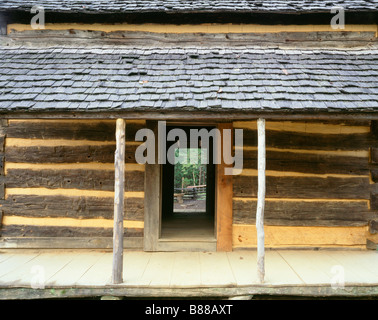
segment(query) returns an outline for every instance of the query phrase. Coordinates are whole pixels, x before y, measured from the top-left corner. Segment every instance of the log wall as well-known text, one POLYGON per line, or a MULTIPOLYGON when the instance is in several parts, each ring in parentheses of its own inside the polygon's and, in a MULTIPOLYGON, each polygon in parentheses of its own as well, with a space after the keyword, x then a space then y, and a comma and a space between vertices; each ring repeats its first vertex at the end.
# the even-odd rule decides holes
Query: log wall
MULTIPOLYGON (((279 121, 266 121, 266 173, 267 177, 265 215, 266 247, 329 247, 340 246, 365 248, 368 235, 368 226, 376 225, 372 222, 377 217, 378 189, 376 194, 372 192, 375 182, 371 177, 372 168, 370 154, 375 155, 374 151, 378 143, 371 121, 311 121, 301 122, 279 121)), ((256 247, 256 234, 255 221, 257 198, 257 133, 255 120, 247 122, 234 122, 234 127, 244 129, 244 152, 243 173, 234 177, 233 198, 233 248, 256 247)))
MULTIPOLYGON (((0 120, 0 247, 112 248, 114 179, 115 120, 0 120)), ((359 248, 374 247, 378 241, 378 126, 375 121, 266 121, 267 160, 266 165, 267 181, 265 215, 266 247, 355 247, 359 248)), ((232 126, 244 129, 243 162, 243 173, 233 177, 233 216, 232 237, 233 249, 256 247, 255 219, 257 198, 257 134, 256 121, 235 121, 232 126)), ((144 166, 136 163, 134 156, 138 143, 134 141, 136 131, 145 126, 145 121, 127 121, 126 140, 125 231, 125 247, 143 249, 144 223, 144 166)))
MULTIPOLYGON (((3 217, 0 232, 0 247, 25 247, 38 246, 38 240, 46 246, 58 247, 100 247, 111 248, 113 229, 115 128, 115 120, 10 120, 2 123, 4 133, 2 137, 6 134, 4 152, 0 154, 0 159, 5 159, 2 176, 6 186, 2 188, 2 207, 3 217), (44 240, 51 237, 50 244, 44 240)), ((124 233, 126 247, 143 248, 144 208, 144 166, 136 163, 134 156, 138 143, 134 142, 136 130, 145 126, 145 121, 127 121, 126 143, 126 153, 124 233)))

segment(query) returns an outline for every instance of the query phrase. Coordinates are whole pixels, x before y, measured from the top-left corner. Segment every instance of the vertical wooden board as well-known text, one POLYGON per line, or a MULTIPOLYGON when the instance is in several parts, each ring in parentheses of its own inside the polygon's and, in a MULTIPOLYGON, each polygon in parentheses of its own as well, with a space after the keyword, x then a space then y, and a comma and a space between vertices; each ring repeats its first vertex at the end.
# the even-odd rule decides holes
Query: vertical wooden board
POLYGON ((124 256, 123 269, 123 274, 124 284, 128 286, 138 286, 141 284, 141 280, 144 273, 151 258, 151 253, 145 252, 135 251, 130 252, 125 252, 124 256))
POLYGON ((86 286, 90 287, 95 286, 105 286, 111 284, 112 266, 112 254, 107 252, 97 260, 95 264, 94 264, 76 281, 75 285, 80 286, 86 286))
POLYGON ((71 253, 73 259, 47 281, 47 285, 56 286, 72 286, 104 255, 104 252, 91 251, 89 252, 77 252, 71 253))
POLYGON ((232 286, 236 285, 236 279, 235 279, 229 262, 227 256, 227 252, 218 252, 214 253, 199 253, 201 273, 201 286, 232 286))
POLYGON ((255 250, 251 251, 239 250, 240 251, 228 252, 227 255, 235 279, 238 286, 242 286, 251 285, 258 283, 257 274, 257 255, 255 250))
POLYGON ((171 281, 171 287, 197 287, 201 282, 201 276, 199 254, 196 252, 175 252, 175 259, 171 281))
MULTIPOLYGON (((232 251, 232 227, 233 183, 233 179, 232 175, 225 175, 225 168, 232 166, 225 163, 223 158, 224 152, 221 152, 221 163, 217 165, 216 176, 216 206, 217 240, 217 251, 223 251, 227 252, 232 251)), ((223 130, 228 129, 232 129, 232 123, 222 123, 217 125, 221 133, 221 141, 218 141, 218 149, 223 151, 223 143, 224 137, 223 130), (219 147, 222 144, 222 148, 219 147)))
MULTIPOLYGON (((153 251, 157 250, 158 239, 160 234, 161 188, 161 166, 158 164, 145 164, 145 178, 144 183, 145 187, 144 208, 144 251, 153 251)), ((156 137, 158 137, 157 121, 147 121, 147 127, 153 131, 156 137)), ((155 140, 155 162, 158 158, 158 142, 155 140)))
POLYGON ((3 281, 7 282, 9 285, 16 286, 21 286, 32 287, 36 285, 41 286, 45 286, 49 278, 51 277, 68 263, 72 258, 72 256, 68 254, 62 254, 47 252, 43 252, 36 257, 25 264, 23 264, 21 268, 17 268, 17 269, 9 273, 3 277, 3 281))
POLYGON ((175 252, 159 252, 157 253, 152 253, 149 262, 145 271, 141 279, 141 285, 169 287, 171 282, 171 278, 175 257, 175 252))

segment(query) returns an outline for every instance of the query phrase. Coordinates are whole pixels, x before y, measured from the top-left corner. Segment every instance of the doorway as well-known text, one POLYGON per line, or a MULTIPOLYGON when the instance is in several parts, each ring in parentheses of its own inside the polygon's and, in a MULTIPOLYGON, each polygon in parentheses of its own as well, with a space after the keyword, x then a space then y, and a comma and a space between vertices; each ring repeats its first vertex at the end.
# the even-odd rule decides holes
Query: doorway
POLYGON ((213 127, 173 126, 167 128, 167 137, 171 130, 178 129, 185 133, 186 141, 181 141, 177 136, 175 141, 167 141, 166 148, 167 156, 174 154, 174 161, 168 161, 162 167, 162 198, 160 239, 170 241, 215 241, 215 227, 216 223, 215 210, 215 165, 213 159, 213 142, 211 136, 208 144, 204 144, 200 137, 194 134, 192 129, 198 130, 202 129, 211 130, 213 127))

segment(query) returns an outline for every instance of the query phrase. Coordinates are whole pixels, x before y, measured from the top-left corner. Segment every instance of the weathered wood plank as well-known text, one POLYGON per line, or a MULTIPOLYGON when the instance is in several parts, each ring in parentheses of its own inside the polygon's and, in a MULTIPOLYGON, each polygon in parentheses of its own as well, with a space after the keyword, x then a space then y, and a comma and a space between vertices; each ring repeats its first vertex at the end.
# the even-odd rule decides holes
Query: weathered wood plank
MULTIPOLYGON (((343 247, 364 249, 366 245, 366 226, 356 227, 341 227, 319 226, 271 226, 265 225, 265 241, 266 247, 276 248, 277 247, 285 248, 302 247, 343 247)), ((256 227, 253 225, 237 225, 233 224, 233 244, 234 248, 255 248, 257 244, 256 237, 256 227)))
MULTIPOLYGON (((15 225, 3 225, 0 231, 1 237, 34 237, 38 238, 43 237, 65 237, 69 238, 76 237, 112 237, 113 233, 113 228, 77 227, 71 227, 49 226, 15 225)), ((145 231, 141 228, 129 228, 125 227, 123 233, 125 237, 143 237, 145 231)))
MULTIPOLYGON (((225 163, 225 162, 230 163, 229 159, 224 159, 224 156, 228 153, 224 149, 224 142, 227 131, 223 130, 232 130, 232 123, 223 123, 218 125, 218 129, 221 133, 221 141, 217 141, 219 154, 223 150, 221 157, 221 162, 218 166, 216 172, 216 201, 217 233, 217 251, 232 251, 232 211, 233 176, 226 174, 225 170, 232 166, 225 163)), ((216 158, 218 155, 214 155, 216 158)))
MULTIPOLYGON (((157 250, 159 236, 161 229, 160 219, 161 215, 161 210, 162 192, 161 183, 162 179, 161 174, 161 168, 159 164, 145 164, 145 198, 144 207, 145 211, 144 220, 145 235, 144 242, 144 251, 153 251, 157 250)), ((156 121, 147 121, 147 127, 153 131, 156 137, 158 137, 158 125, 156 121)), ((158 142, 155 140, 155 159, 158 159, 159 147, 158 142)))
MULTIPOLYGON (((28 147, 6 147, 5 153, 7 161, 11 162, 22 163, 87 163, 91 162, 110 163, 114 162, 115 145, 100 145, 96 146, 92 145, 85 145, 81 146, 66 146, 44 147, 45 146, 38 147, 34 146, 28 147)), ((135 156, 135 152, 138 146, 136 145, 128 145, 126 149, 125 160, 126 163, 136 163, 135 156)))
MULTIPOLYGON (((187 33, 176 33, 171 29, 168 33, 136 31, 113 31, 109 32, 81 30, 41 30, 37 37, 28 30, 18 31, 13 29, 8 37, 14 41, 24 42, 29 41, 31 37, 40 45, 51 43, 51 40, 60 45, 75 44, 80 44, 84 39, 89 43, 93 45, 104 43, 116 45, 120 45, 126 43, 136 45, 140 45, 157 46, 163 43, 167 46, 190 46, 206 44, 206 46, 226 47, 229 46, 244 46, 248 43, 255 45, 265 45, 274 43, 276 45, 291 43, 301 47, 315 46, 320 47, 342 47, 365 46, 376 41, 375 33, 371 31, 355 32, 351 31, 337 32, 322 31, 314 32, 283 32, 267 33, 252 32, 239 33, 231 32, 225 33, 218 28, 218 32, 207 32, 207 28, 200 31, 197 27, 195 30, 187 30, 187 33)), ((216 24, 213 30, 217 30, 216 24)))
MULTIPOLYGON (((270 202, 268 198, 265 205, 265 215, 264 219, 266 225, 279 226, 279 225, 286 226, 360 226, 367 225, 369 221, 374 214, 369 210, 367 201, 325 201, 323 202, 314 200, 306 201, 296 200, 298 201, 288 201, 282 200, 270 202)), ((257 200, 243 200, 240 198, 233 200, 234 215, 233 224, 255 224, 254 210, 256 210, 257 200)))
MULTIPOLYGON (((58 237, 54 236, 48 237, 4 237, 0 238, 0 248, 5 249, 9 248, 28 249, 79 249, 83 248, 88 249, 112 249, 112 236, 102 237, 92 235, 88 237, 58 237)), ((139 249, 139 250, 143 248, 143 237, 124 237, 124 248, 139 249)))
POLYGON ((46 281, 46 286, 69 286, 76 282, 83 274, 87 271, 106 253, 93 250, 89 252, 83 252, 79 251, 71 253, 72 252, 66 253, 72 256, 72 260, 50 278, 46 281))
POLYGON ((201 286, 215 286, 219 285, 228 286, 232 286, 236 285, 236 281, 233 275, 232 270, 227 257, 227 252, 218 252, 215 254, 203 252, 204 253, 199 253, 199 260, 201 271, 201 286), (214 272, 214 268, 216 268, 218 272, 214 272))
MULTIPOLYGON (((370 193, 369 178, 338 178, 334 177, 320 178, 312 177, 272 176, 267 176, 266 183, 267 198, 279 198, 324 199, 370 199, 370 193)), ((234 177, 233 197, 257 197, 257 177, 253 176, 244 176, 240 175, 234 177)))
POLYGON ((107 141, 115 141, 115 121, 88 121, 84 122, 80 121, 74 121, 70 122, 64 121, 59 122, 55 121, 20 121, 14 122, 10 121, 7 131, 7 138, 14 138, 39 139, 57 139, 80 140, 107 141))
MULTIPOLYGON (((64 120, 60 121, 55 120, 35 121, 10 121, 9 126, 7 129, 7 138, 14 138, 37 139, 58 139, 79 140, 102 141, 115 141, 115 132, 116 124, 114 120, 75 121, 75 120, 69 122, 64 120)), ((136 122, 128 121, 126 131, 126 140, 130 141, 134 141, 136 132, 140 129, 145 127, 144 123, 141 121, 136 122)))
MULTIPOLYGON (((39 170, 13 169, 8 169, 6 179, 6 184, 8 188, 28 188, 32 187, 57 188, 70 188, 88 190, 97 190, 114 191, 114 171, 110 170, 85 170, 81 169, 65 170, 39 170)), ((144 171, 125 171, 125 191, 144 191, 144 171)))
POLYGON ((180 287, 184 286, 189 287, 196 287, 201 281, 201 273, 199 260, 199 256, 198 252, 175 252, 175 259, 173 271, 171 277, 171 287, 180 287))
MULTIPOLYGON (((307 173, 324 174, 328 173, 352 175, 369 175, 369 164, 368 157, 337 156, 326 154, 307 154, 298 152, 278 151, 266 150, 266 157, 267 161, 266 168, 268 170, 307 173)), ((250 168, 254 169, 257 168, 257 151, 244 150, 243 168, 247 169, 250 168)))
MULTIPOLYGON (((377 146, 378 142, 370 133, 350 134, 322 134, 280 131, 267 130, 266 133, 267 147, 310 150, 314 149, 325 150, 362 150, 367 149, 372 146, 377 146)), ((257 131, 253 130, 244 130, 244 146, 257 146, 257 131)))
MULTIPOLYGON (((57 196, 18 195, 9 195, 8 199, 4 201, 3 206, 4 215, 11 215, 35 217, 60 217, 83 218, 113 218, 113 200, 111 197, 105 198, 89 197, 79 196, 75 197, 57 196)), ((125 198, 125 219, 140 221, 144 220, 144 198, 125 198)))

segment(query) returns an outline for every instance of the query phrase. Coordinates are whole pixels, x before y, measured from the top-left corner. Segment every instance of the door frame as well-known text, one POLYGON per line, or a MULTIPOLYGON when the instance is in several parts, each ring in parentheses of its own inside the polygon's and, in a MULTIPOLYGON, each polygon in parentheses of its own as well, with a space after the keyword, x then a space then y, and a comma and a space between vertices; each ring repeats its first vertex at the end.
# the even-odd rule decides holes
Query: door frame
MULTIPOLYGON (((214 213, 215 225, 215 237, 214 241, 182 241, 166 240, 160 239, 162 212, 162 165, 158 164, 145 164, 144 226, 144 251, 232 251, 232 199, 233 193, 232 176, 224 174, 226 167, 231 165, 225 164, 222 157, 221 164, 215 164, 215 209, 214 213)), ((223 137, 223 129, 233 129, 232 121, 225 123, 205 123, 200 125, 207 126, 213 126, 221 131, 221 138, 218 142, 218 147, 222 145, 223 137)), ((158 135, 158 121, 146 121, 147 128, 153 131, 156 138, 158 135)), ((167 126, 181 125, 189 125, 198 126, 198 123, 185 123, 181 122, 175 123, 167 123, 167 126)), ((158 159, 159 139, 155 143, 155 159, 158 159)))

